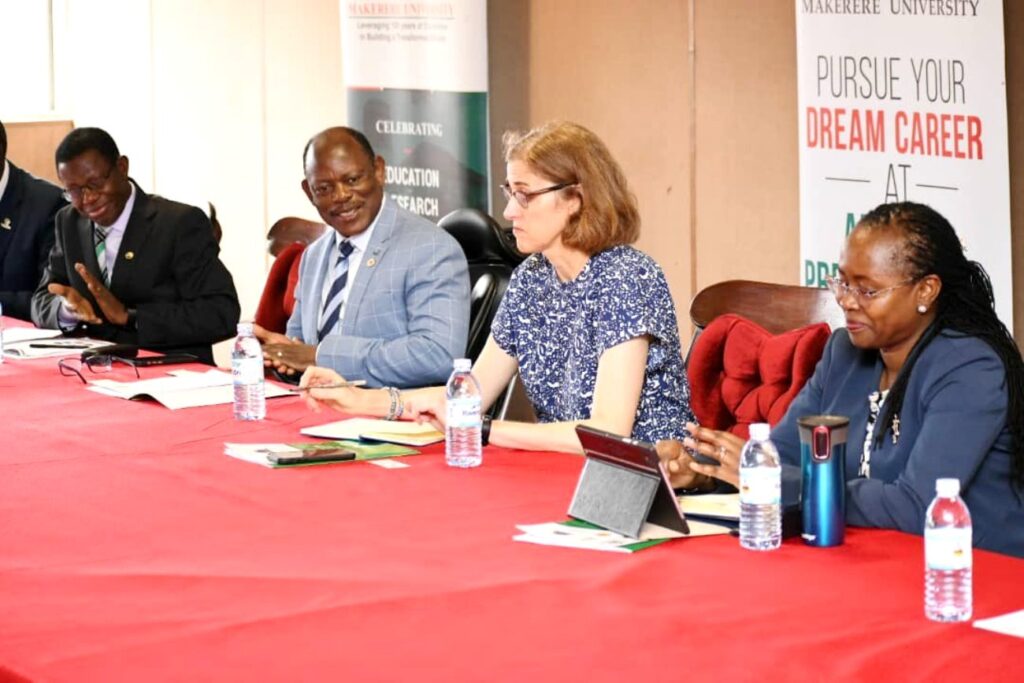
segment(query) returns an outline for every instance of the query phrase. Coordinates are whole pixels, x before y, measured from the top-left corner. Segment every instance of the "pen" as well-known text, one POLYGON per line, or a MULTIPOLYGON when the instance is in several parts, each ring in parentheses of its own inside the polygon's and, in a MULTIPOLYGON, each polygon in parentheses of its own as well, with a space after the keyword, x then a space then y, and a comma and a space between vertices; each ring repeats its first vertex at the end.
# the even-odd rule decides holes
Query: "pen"
POLYGON ((92 347, 88 344, 79 343, 39 342, 35 342, 28 345, 31 348, 54 348, 77 349, 87 349, 92 347))
POLYGON ((338 388, 359 387, 366 384, 366 380, 359 380, 349 381, 338 383, 319 385, 313 385, 305 387, 297 387, 292 391, 299 392, 307 391, 313 389, 331 389, 338 388))

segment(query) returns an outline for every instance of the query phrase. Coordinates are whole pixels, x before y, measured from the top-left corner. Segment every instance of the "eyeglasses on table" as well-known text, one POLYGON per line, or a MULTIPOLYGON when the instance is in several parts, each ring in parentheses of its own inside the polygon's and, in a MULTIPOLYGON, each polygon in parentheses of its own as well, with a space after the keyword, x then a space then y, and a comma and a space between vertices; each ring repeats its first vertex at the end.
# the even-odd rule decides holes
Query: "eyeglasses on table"
POLYGON ((115 363, 124 365, 132 369, 137 378, 141 378, 138 369, 134 363, 129 359, 104 354, 102 355, 91 355, 85 358, 63 358, 58 361, 58 368, 62 376, 76 376, 84 383, 88 383, 81 371, 83 366, 91 372, 98 374, 108 372, 110 367, 115 363))

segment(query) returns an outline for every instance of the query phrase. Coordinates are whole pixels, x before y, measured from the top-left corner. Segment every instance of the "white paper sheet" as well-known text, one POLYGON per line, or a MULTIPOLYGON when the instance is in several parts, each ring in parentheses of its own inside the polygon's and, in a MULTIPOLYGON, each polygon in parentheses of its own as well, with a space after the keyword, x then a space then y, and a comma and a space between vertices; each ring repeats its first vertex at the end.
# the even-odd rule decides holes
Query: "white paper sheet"
POLYGON ((1020 638, 1024 638, 1024 609, 1014 612, 986 619, 977 620, 972 624, 977 628, 1020 638))
POLYGON ((41 329, 30 327, 15 327, 4 329, 0 334, 5 345, 29 340, 50 339, 61 335, 60 330, 45 329, 41 329))
POLYGON ((224 453, 235 458, 273 468, 274 464, 270 462, 269 457, 270 453, 287 453, 302 454, 301 450, 282 443, 267 443, 249 444, 233 443, 225 442, 224 447, 224 453))
POLYGON ((11 330, 6 330, 4 336, 4 354, 6 358, 21 360, 28 359, 50 358, 79 355, 85 350, 110 345, 109 341, 84 338, 57 338, 60 333, 52 330, 27 330, 38 334, 47 334, 44 336, 25 339, 11 343, 7 341, 7 333, 27 328, 16 328, 11 330), (56 332, 54 335, 45 333, 56 332))
MULTIPOLYGON (((233 400, 232 374, 214 369, 203 372, 185 370, 170 371, 169 376, 128 382, 101 379, 90 382, 89 389, 98 393, 125 399, 152 398, 172 410, 213 405, 230 404, 233 400)), ((272 382, 265 382, 266 398, 295 395, 292 392, 272 382)))
POLYGON ((617 552, 633 552, 628 546, 645 541, 674 538, 689 538, 693 537, 729 534, 729 529, 719 525, 692 520, 687 520, 691 533, 687 535, 650 523, 645 523, 641 529, 640 538, 636 539, 604 529, 596 529, 572 526, 556 522, 528 525, 516 525, 522 534, 512 537, 517 541, 562 547, 568 547, 617 552))

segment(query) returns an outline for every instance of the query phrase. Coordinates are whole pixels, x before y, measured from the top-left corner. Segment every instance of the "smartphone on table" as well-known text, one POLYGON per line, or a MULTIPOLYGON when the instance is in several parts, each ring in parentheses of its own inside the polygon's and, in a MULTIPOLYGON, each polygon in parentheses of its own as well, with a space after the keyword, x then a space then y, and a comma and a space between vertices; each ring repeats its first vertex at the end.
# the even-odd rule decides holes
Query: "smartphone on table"
POLYGON ((273 453, 267 454, 267 459, 271 464, 278 466, 350 461, 356 459, 356 452, 345 448, 326 448, 324 449, 313 449, 302 451, 294 451, 273 453))

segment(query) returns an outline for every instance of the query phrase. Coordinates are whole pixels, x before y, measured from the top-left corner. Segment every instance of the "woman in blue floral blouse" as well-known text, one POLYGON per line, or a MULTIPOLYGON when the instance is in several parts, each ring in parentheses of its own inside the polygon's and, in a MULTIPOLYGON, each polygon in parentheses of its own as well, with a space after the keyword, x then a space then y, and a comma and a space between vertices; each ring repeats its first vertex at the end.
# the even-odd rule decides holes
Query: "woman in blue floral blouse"
MULTIPOLYGON (((523 134, 509 133, 504 137, 507 178, 502 186, 507 202, 503 216, 511 222, 518 249, 530 255, 516 270, 493 323, 491 335, 474 368, 486 408, 498 398, 517 370, 540 423, 497 421, 485 427, 491 443, 510 448, 580 452, 574 426, 582 424, 648 441, 682 436, 684 423, 693 421, 673 301, 662 271, 653 259, 629 245, 639 237, 639 212, 620 168, 602 141, 588 129, 574 123, 552 122, 523 134)), ((318 409, 322 402, 344 411, 381 414, 389 410, 385 390, 324 389, 310 391, 310 405, 318 409)), ((406 413, 442 424, 445 416, 443 387, 402 392, 406 413)), ((311 368, 303 378, 303 386, 336 382, 339 378, 327 369, 311 368)))

